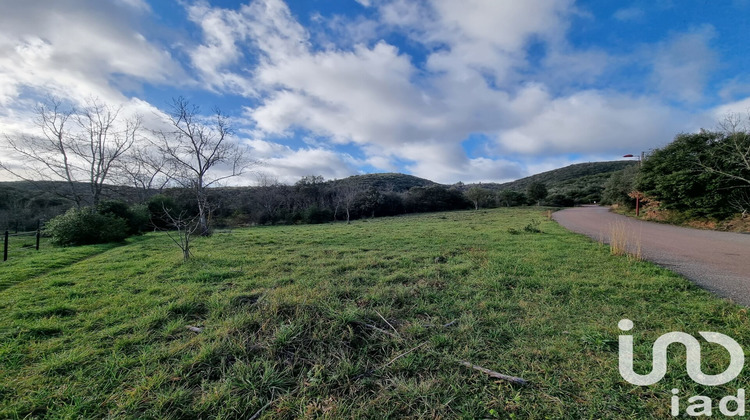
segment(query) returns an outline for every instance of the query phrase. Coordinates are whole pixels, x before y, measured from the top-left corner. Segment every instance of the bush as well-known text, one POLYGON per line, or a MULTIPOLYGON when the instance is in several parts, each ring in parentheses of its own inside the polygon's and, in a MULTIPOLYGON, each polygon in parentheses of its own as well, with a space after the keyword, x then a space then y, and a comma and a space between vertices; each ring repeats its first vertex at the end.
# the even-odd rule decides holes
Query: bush
POLYGON ((130 218, 128 221, 129 228, 132 234, 140 234, 144 232, 152 230, 152 225, 150 219, 150 212, 148 206, 145 204, 138 204, 130 207, 130 218))
POLYGON ((121 218, 110 215, 97 214, 92 208, 72 208, 65 213, 48 221, 45 226, 45 233, 50 236, 53 244, 64 246, 70 246, 103 243, 123 241, 128 235, 128 227, 126 221, 121 218))
POLYGON ((630 208, 635 208, 635 199, 629 196, 636 188, 635 184, 639 169, 639 166, 632 166, 617 172, 613 173, 605 185, 601 200, 601 204, 608 205, 616 204, 630 208))
POLYGON ((502 190, 497 193, 497 200, 499 205, 507 207, 516 206, 521 206, 527 203, 527 198, 524 193, 510 190, 502 190))
MULTIPOLYGON (((673 142, 663 148, 655 150, 644 160, 636 181, 636 188, 648 197, 660 202, 661 209, 682 212, 689 218, 710 218, 723 219, 733 215, 733 210, 729 202, 732 192, 741 185, 738 180, 705 169, 700 165, 705 162, 712 162, 716 157, 714 153, 727 139, 722 133, 702 131, 699 133, 678 135, 673 142)), ((736 176, 742 176, 742 172, 735 172, 736 176)), ((730 170, 724 167, 725 172, 730 170)))
POLYGON ((150 216, 148 207, 145 205, 135 205, 131 207, 122 201, 114 200, 106 200, 99 203, 96 209, 99 214, 118 218, 122 219, 126 222, 128 230, 128 235, 133 235, 141 233, 149 229, 149 223, 150 216))
POLYGON ((544 200, 544 204, 549 206, 558 207, 572 207, 576 204, 574 199, 563 194, 554 194, 549 196, 544 200))
POLYGON ((333 212, 328 209, 320 208, 314 205, 304 210, 303 215, 303 219, 304 223, 309 224, 317 224, 329 222, 333 220, 333 212))
POLYGON ((165 211, 176 213, 179 213, 181 209, 176 203, 174 199, 165 195, 160 194, 151 197, 146 205, 150 222, 156 229, 167 230, 172 228, 172 226, 165 214, 165 211))
POLYGON ((530 204, 540 204, 541 200, 545 199, 548 194, 548 190, 545 184, 541 182, 533 182, 527 186, 526 195, 527 196, 530 204))
POLYGON ((441 186, 431 186, 427 187, 414 187, 409 190, 406 195, 403 202, 405 208, 407 212, 427 212, 461 210, 473 208, 473 204, 465 197, 463 193, 456 189, 447 189, 441 186))

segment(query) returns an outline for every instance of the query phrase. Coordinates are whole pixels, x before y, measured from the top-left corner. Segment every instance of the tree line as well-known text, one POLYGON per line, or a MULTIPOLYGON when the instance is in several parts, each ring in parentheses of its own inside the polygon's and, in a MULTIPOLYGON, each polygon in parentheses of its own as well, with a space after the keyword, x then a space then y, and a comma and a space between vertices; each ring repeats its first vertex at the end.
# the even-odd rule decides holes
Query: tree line
MULTIPOLYGON (((225 179, 242 174, 253 163, 247 156, 246 149, 233 139, 227 117, 217 108, 208 119, 200 114, 199 108, 182 97, 174 98, 167 113, 161 114, 160 128, 144 129, 141 116, 124 116, 121 110, 93 98, 81 107, 51 97, 35 108, 36 134, 5 135, 8 152, 16 161, 0 161, 0 167, 18 178, 35 184, 72 203, 75 207, 64 215, 50 221, 48 229, 59 244, 77 244, 116 240, 138 229, 125 223, 129 216, 113 213, 111 204, 104 203, 105 190, 112 184, 129 185, 141 193, 142 199, 172 184, 189 191, 197 213, 190 215, 165 207, 160 210, 182 237, 187 233, 210 234, 209 222, 212 206, 208 199, 208 189, 225 179)), ((134 215, 139 213, 138 209, 127 210, 134 215)))
POLYGON ((645 201, 649 208, 661 211, 666 210, 676 221, 692 219, 706 219, 723 220, 738 214, 745 218, 750 211, 750 117, 732 113, 724 119, 715 130, 702 130, 696 133, 680 133, 665 147, 653 150, 647 154, 639 166, 628 168, 612 175, 605 188, 603 202, 634 208, 637 200, 645 201))
POLYGON ((154 228, 165 230, 189 259, 191 235, 210 235, 212 226, 314 223, 413 213, 488 207, 540 204, 547 194, 545 185, 533 184, 527 194, 511 191, 492 191, 476 186, 464 191, 426 181, 414 184, 397 177, 390 182, 369 185, 349 179, 329 181, 314 175, 304 177, 293 185, 286 185, 266 176, 259 176, 259 186, 251 188, 221 188, 222 181, 242 174, 257 163, 234 137, 227 117, 217 108, 210 117, 203 116, 197 106, 180 97, 173 100, 167 112, 161 115, 160 128, 145 128, 140 116, 124 116, 121 108, 114 108, 93 98, 80 108, 53 98, 36 107, 36 134, 6 135, 7 151, 16 161, 0 161, 1 168, 45 193, 26 200, 11 189, 0 191, 8 199, 0 203, 0 216, 8 227, 15 210, 17 217, 48 216, 70 206, 69 211, 48 220, 46 232, 60 245, 74 245, 113 241, 154 228), (127 200, 111 200, 119 192, 127 191, 127 200))

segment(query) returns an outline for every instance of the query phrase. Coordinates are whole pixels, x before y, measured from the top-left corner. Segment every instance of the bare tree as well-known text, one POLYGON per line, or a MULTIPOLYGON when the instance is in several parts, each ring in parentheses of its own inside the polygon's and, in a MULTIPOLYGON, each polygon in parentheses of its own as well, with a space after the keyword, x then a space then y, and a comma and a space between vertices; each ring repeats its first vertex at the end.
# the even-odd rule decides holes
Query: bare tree
POLYGON ((85 107, 78 109, 64 105, 59 99, 48 99, 45 103, 38 106, 35 111, 36 115, 35 124, 39 130, 38 136, 24 134, 5 137, 12 153, 23 162, 22 168, 13 168, 9 162, 0 162, 0 167, 21 179, 29 181, 64 181, 67 187, 64 191, 54 189, 57 194, 72 200, 79 207, 85 204, 98 204, 102 196, 102 192, 124 154, 131 148, 142 124, 139 118, 120 118, 120 108, 113 108, 95 99, 90 99, 85 107))
POLYGON ((357 197, 361 193, 361 188, 348 183, 337 185, 334 191, 335 212, 334 217, 338 213, 338 209, 342 206, 345 211, 347 224, 350 224, 350 212, 357 197))
POLYGON ((187 211, 181 211, 178 213, 172 209, 169 209, 163 206, 163 212, 164 218, 175 231, 167 231, 168 237, 182 250, 183 256, 183 261, 188 261, 191 256, 191 242, 192 236, 200 227, 197 216, 189 216, 187 211))
POLYGON ((734 209, 740 213, 742 218, 746 218, 750 212, 750 192, 747 190, 742 190, 738 189, 729 197, 729 203, 734 209))
POLYGON ((144 201, 155 193, 159 193, 169 184, 173 177, 171 171, 170 163, 167 157, 160 153, 154 153, 147 145, 142 146, 134 146, 123 160, 119 168, 119 176, 124 184, 132 185, 139 193, 141 201, 144 201))
POLYGON ((159 139, 155 144, 162 155, 166 157, 172 169, 173 179, 183 187, 191 189, 194 193, 197 203, 200 231, 200 235, 208 235, 210 231, 208 226, 211 212, 207 189, 228 178, 240 175, 247 169, 251 162, 246 158, 244 149, 230 139, 232 132, 228 123, 228 118, 216 108, 210 120, 202 119, 197 106, 190 104, 185 98, 179 97, 172 102, 168 120, 173 129, 167 132, 163 131, 155 133, 159 139))
POLYGON ((281 185, 276 177, 261 172, 256 175, 258 186, 255 190, 255 197, 262 208, 272 221, 277 211, 284 201, 284 198, 281 185))
POLYGON ((723 136, 712 145, 710 160, 699 160, 699 165, 705 170, 742 183, 750 186, 750 128, 748 124, 750 120, 750 113, 743 118, 740 114, 732 113, 726 115, 719 125, 719 129, 723 136))

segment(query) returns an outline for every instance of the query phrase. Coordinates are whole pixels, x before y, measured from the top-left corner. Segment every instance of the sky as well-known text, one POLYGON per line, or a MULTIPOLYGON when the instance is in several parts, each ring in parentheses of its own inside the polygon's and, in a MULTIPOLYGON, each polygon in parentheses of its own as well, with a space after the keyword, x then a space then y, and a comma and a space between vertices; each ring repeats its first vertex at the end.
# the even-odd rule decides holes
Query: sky
POLYGON ((45 97, 56 96, 78 105, 93 97, 143 117, 145 126, 157 128, 173 97, 183 96, 207 114, 217 107, 230 116, 236 137, 262 165, 233 184, 254 184, 258 171, 289 184, 308 174, 331 179, 374 172, 402 172, 444 183, 508 181, 574 163, 617 159, 666 145, 679 133, 713 128, 729 112, 747 113, 750 108, 750 0, 699 1, 523 0, 251 0, 247 1, 137 0, 0 0, 0 133, 9 136, 34 131, 32 109, 45 97))

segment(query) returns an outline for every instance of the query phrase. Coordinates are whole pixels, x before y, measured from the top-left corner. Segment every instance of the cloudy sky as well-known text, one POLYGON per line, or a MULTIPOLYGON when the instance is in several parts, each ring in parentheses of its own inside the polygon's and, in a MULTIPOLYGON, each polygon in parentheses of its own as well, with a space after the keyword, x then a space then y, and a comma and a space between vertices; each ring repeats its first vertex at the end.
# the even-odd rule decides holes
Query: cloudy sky
POLYGON ((7 134, 30 129, 30 110, 39 99, 52 94, 78 103, 93 96, 154 120, 174 96, 182 95, 208 112, 216 105, 231 116, 237 135, 264 164, 262 170, 287 183, 316 173, 328 179, 369 172, 403 172, 445 183, 508 180, 577 162, 617 159, 669 143, 676 133, 714 127, 722 114, 750 110, 750 0, 705 1, 441 0, 207 0, 29 0, 0 2, 0 132, 7 134))

